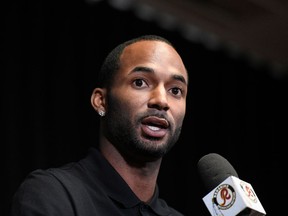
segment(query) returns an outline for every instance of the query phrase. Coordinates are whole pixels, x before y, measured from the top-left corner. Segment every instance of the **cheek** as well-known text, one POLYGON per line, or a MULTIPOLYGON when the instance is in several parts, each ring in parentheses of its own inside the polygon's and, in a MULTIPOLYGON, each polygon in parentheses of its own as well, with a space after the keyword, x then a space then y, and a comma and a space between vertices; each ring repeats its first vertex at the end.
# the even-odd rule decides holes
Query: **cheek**
POLYGON ((126 118, 131 118, 139 112, 144 103, 141 97, 129 94, 124 94, 126 93, 122 94, 118 94, 110 97, 110 110, 114 110, 114 112, 123 114, 122 115, 122 116, 126 116, 126 118))
POLYGON ((147 108, 147 104, 149 100, 149 95, 142 91, 127 91, 121 96, 121 100, 124 107, 131 107, 129 108, 136 111, 142 108, 147 108))
POLYGON ((186 111, 186 107, 187 106, 183 105, 178 106, 180 105, 174 107, 176 108, 172 109, 171 107, 171 112, 175 120, 175 123, 178 124, 182 124, 183 121, 185 116, 186 111))

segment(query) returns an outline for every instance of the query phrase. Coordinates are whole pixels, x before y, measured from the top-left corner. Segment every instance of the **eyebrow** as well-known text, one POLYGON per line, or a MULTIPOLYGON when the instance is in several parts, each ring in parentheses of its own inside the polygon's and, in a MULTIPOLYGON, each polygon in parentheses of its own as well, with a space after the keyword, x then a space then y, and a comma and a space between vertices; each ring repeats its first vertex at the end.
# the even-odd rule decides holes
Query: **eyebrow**
MULTIPOLYGON (((138 72, 153 73, 155 72, 154 69, 147 67, 141 66, 137 66, 139 67, 135 67, 131 72, 131 73, 138 72)), ((184 76, 180 75, 175 75, 177 74, 173 75, 172 74, 172 78, 181 82, 185 84, 186 85, 187 85, 186 78, 185 80, 184 76)))

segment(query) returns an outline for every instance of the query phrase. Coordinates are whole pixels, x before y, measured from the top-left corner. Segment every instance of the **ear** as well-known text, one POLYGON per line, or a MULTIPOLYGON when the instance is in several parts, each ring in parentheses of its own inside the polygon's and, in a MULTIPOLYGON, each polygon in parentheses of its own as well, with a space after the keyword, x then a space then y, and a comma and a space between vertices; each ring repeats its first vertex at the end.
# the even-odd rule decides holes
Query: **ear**
POLYGON ((99 113, 104 112, 104 114, 106 110, 105 109, 105 99, 106 93, 105 89, 99 88, 95 88, 92 93, 91 98, 91 103, 94 109, 99 113))

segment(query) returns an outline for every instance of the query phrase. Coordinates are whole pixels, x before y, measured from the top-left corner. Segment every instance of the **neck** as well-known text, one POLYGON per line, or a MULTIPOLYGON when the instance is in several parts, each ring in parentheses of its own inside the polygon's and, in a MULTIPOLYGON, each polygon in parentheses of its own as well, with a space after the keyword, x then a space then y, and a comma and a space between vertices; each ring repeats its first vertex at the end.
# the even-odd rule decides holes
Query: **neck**
POLYGON ((112 144, 105 140, 103 145, 103 139, 100 146, 100 150, 104 156, 130 187, 131 189, 140 200, 144 202, 149 202, 153 195, 155 191, 156 184, 162 159, 161 158, 155 161, 151 162, 143 162, 140 164, 136 164, 128 163, 125 159, 112 144))

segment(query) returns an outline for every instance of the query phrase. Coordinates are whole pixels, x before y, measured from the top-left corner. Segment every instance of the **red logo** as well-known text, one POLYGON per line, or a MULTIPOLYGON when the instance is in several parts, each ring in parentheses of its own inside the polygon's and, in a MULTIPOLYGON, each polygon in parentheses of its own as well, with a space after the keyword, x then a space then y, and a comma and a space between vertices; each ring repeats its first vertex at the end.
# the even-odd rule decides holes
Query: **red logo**
POLYGON ((257 198, 255 193, 250 185, 242 181, 241 181, 240 185, 245 194, 249 199, 255 203, 257 202, 257 198))
POLYGON ((212 203, 213 202, 216 206, 217 204, 218 208, 223 210, 228 209, 235 203, 236 198, 236 194, 234 189, 231 185, 227 184, 223 184, 219 186, 218 186, 213 195, 212 203))

